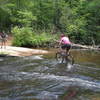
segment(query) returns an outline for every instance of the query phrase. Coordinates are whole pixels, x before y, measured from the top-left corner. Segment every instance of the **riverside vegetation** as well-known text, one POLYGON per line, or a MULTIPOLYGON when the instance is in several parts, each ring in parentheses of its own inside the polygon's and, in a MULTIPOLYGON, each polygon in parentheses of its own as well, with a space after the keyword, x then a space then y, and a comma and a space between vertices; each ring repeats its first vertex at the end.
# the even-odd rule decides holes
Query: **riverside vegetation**
POLYGON ((64 33, 69 35, 70 39, 75 43, 78 43, 88 45, 99 45, 100 41, 100 0, 0 0, 0 31, 4 31, 9 34, 12 34, 14 37, 13 41, 13 45, 19 46, 32 47, 46 47, 51 46, 55 39, 58 39, 60 33, 64 32, 64 33))

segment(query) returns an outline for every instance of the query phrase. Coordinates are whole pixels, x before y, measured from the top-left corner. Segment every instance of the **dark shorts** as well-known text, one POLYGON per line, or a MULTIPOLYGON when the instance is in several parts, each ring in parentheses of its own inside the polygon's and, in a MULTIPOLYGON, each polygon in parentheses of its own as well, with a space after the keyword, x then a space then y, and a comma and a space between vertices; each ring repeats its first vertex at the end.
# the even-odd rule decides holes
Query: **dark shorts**
POLYGON ((71 44, 66 44, 61 46, 62 49, 67 49, 68 51, 71 47, 71 44))

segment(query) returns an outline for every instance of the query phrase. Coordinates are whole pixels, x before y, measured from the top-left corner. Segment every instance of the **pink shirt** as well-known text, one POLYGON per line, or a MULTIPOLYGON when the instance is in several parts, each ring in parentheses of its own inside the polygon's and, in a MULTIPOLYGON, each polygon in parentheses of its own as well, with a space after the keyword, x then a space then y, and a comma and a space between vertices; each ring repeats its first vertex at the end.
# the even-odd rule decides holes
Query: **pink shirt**
POLYGON ((71 43, 68 37, 62 37, 60 41, 61 44, 71 44, 71 43))

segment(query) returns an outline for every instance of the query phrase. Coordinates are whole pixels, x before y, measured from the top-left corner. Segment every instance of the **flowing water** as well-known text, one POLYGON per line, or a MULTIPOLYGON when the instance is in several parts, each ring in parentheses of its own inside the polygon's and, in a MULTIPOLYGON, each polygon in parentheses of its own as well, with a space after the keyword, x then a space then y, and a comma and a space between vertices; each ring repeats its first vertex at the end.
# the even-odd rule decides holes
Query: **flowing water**
POLYGON ((0 57, 0 100, 100 100, 100 52, 89 51, 83 50, 73 50, 72 53, 74 57, 75 61, 75 62, 73 66, 69 64, 68 65, 59 63, 55 58, 55 50, 51 51, 49 52, 51 53, 44 55, 35 55, 27 57, 0 57))

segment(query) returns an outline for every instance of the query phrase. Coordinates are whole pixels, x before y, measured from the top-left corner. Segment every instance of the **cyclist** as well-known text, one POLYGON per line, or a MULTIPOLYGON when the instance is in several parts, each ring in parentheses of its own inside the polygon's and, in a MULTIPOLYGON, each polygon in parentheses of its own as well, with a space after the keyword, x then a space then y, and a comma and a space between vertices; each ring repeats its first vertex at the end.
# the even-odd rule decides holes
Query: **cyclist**
POLYGON ((68 36, 63 35, 65 34, 61 34, 61 38, 60 39, 59 44, 61 47, 61 51, 67 53, 65 54, 69 54, 69 51, 71 47, 71 42, 68 37, 68 36))

